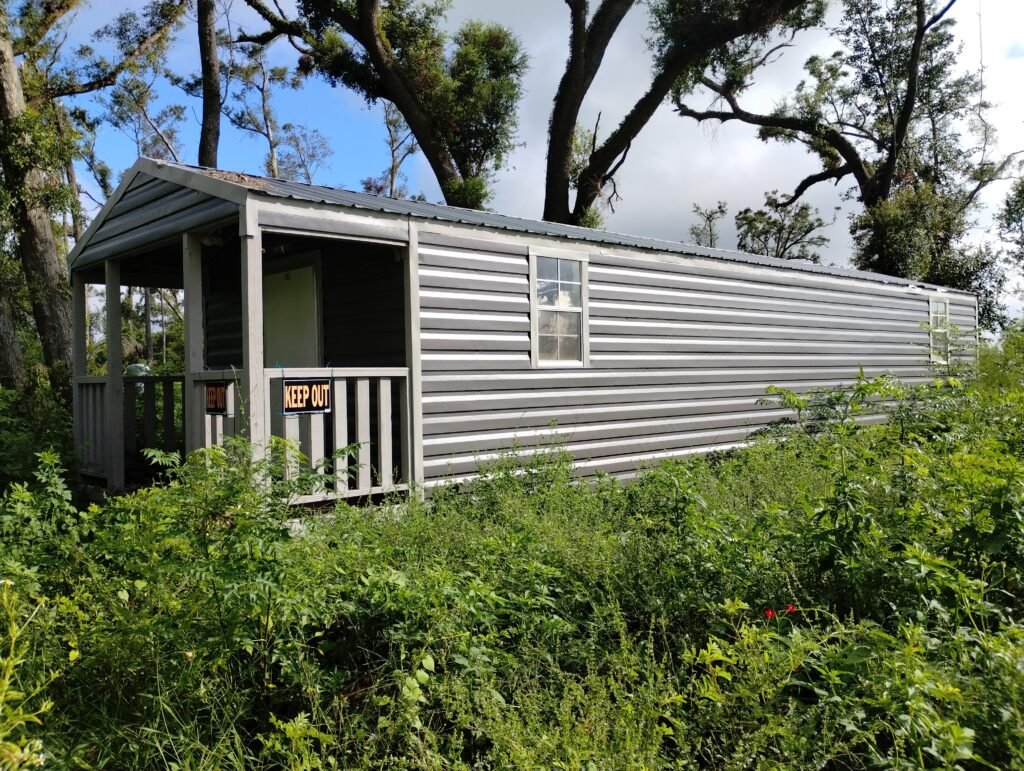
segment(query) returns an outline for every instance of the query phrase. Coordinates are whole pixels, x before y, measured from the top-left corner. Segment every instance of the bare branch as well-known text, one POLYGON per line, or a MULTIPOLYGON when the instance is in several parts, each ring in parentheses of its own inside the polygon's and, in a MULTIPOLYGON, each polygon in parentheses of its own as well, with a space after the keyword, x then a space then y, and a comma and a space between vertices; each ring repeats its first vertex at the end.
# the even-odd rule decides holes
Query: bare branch
POLYGON ((844 165, 832 169, 826 170, 810 175, 801 181, 797 186, 792 196, 786 199, 780 200, 779 205, 780 208, 788 207, 797 202, 808 189, 818 183, 832 179, 837 183, 844 177, 852 173, 852 169, 848 165, 844 165))

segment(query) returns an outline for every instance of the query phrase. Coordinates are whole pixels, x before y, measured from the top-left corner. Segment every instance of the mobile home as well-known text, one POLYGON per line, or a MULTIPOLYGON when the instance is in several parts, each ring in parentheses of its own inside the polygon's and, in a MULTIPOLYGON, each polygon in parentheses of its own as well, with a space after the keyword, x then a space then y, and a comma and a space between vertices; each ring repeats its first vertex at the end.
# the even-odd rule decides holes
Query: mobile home
POLYGON ((780 410, 760 402, 769 384, 805 390, 846 384, 861 370, 870 375, 888 372, 909 381, 927 378, 934 351, 923 323, 950 323, 971 335, 978 324, 974 295, 879 275, 364 194, 141 158, 103 208, 70 256, 75 326, 75 434, 83 470, 113 490, 125 487, 141 447, 194 450, 241 432, 259 448, 273 435, 296 440, 313 466, 352 443, 358 445, 351 473, 339 474, 325 497, 348 497, 466 477, 502 452, 557 442, 573 455, 580 474, 628 474, 664 459, 741 445, 751 432, 780 418, 780 410), (125 287, 170 288, 184 292, 185 368, 179 375, 124 375, 120 297, 125 287), (107 374, 88 374, 88 286, 106 287, 107 374))

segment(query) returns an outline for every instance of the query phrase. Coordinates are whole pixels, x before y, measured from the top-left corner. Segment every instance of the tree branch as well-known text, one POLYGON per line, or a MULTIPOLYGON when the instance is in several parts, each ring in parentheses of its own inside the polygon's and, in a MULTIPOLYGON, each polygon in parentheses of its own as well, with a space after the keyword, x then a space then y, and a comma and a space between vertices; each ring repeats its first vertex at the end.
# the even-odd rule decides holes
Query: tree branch
POLYGON ((239 35, 238 42, 246 42, 264 45, 283 35, 283 36, 304 38, 308 31, 306 27, 297 21, 289 19, 282 14, 277 13, 261 0, 245 0, 246 4, 254 10, 269 26, 269 30, 256 36, 239 35))
POLYGON ((119 77, 138 59, 161 42, 175 25, 188 4, 188 0, 177 0, 172 7, 174 12, 169 12, 165 21, 137 44, 135 48, 120 61, 103 74, 84 83, 73 83, 61 88, 47 87, 40 95, 40 100, 53 99, 90 93, 114 85, 119 77))
MULTIPOLYGON (((789 115, 779 114, 766 115, 749 112, 740 106, 735 95, 722 85, 707 78, 701 78, 700 82, 723 99, 729 107, 729 111, 696 111, 677 99, 676 110, 679 114, 699 120, 717 120, 721 122, 737 120, 753 125, 793 132, 814 137, 828 144, 845 162, 840 168, 845 170, 843 175, 853 174, 863 196, 870 193, 873 179, 857 149, 845 136, 831 126, 812 120, 789 115)), ((829 179, 836 169, 826 170, 824 179, 829 179)))
POLYGON ((777 0, 769 4, 751 3, 739 16, 722 18, 714 11, 705 12, 693 22, 674 44, 671 53, 661 65, 646 93, 640 97, 618 126, 590 157, 588 164, 580 176, 572 219, 577 222, 594 203, 607 179, 608 171, 640 132, 663 102, 680 76, 689 68, 699 65, 707 54, 742 36, 763 31, 778 23, 785 15, 803 4, 807 0, 777 0))
POLYGON ((80 0, 52 0, 42 3, 42 15, 29 33, 25 34, 13 42, 14 55, 21 55, 37 45, 47 36, 52 28, 69 12, 79 5, 80 0))
POLYGON ((846 164, 833 169, 829 169, 810 175, 802 180, 797 186, 792 196, 786 199, 779 201, 779 207, 782 208, 790 206, 796 202, 810 187, 821 182, 833 179, 838 183, 842 178, 852 173, 852 169, 846 164))

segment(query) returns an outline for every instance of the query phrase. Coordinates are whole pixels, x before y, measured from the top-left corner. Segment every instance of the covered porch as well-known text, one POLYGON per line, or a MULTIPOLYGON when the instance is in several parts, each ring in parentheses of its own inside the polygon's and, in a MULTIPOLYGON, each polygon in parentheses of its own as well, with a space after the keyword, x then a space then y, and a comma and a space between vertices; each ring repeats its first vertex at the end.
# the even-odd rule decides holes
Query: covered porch
POLYGON ((232 435, 246 437, 257 454, 269 454, 276 436, 301 452, 281 465, 282 475, 310 479, 310 487, 296 502, 365 497, 409 488, 417 479, 413 383, 410 370, 416 343, 410 310, 409 241, 295 226, 301 216, 282 226, 261 223, 258 203, 246 194, 231 200, 140 173, 112 198, 72 256, 75 439, 83 474, 109 489, 120 490, 150 482, 158 469, 145 457, 144 449, 183 453, 219 445, 232 435), (123 344, 123 298, 127 287, 171 290, 183 296, 183 359, 179 373, 126 374, 123 344), (90 371, 88 314, 103 311, 106 372, 90 371), (90 287, 102 287, 103 301, 90 300, 90 287))

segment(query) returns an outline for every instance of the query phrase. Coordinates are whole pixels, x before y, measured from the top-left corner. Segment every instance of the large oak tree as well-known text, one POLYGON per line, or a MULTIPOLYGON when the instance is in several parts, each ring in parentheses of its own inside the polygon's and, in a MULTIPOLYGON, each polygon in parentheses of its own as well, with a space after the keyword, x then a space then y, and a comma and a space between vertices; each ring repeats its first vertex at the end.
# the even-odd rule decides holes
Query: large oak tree
MULTIPOLYGON (((154 2, 141 13, 112 14, 110 23, 95 33, 114 50, 108 58, 89 45, 66 51, 66 33, 79 0, 51 0, 23 3, 13 13, 6 2, 0 4, 0 171, 4 177, 0 216, 9 232, 9 247, 17 254, 24 288, 52 384, 67 394, 72 337, 70 297, 64 253, 55 234, 55 216, 77 206, 77 191, 69 191, 67 183, 74 147, 63 100, 107 89, 143 58, 156 52, 185 9, 186 0, 154 2)), ((17 346, 17 339, 9 337, 16 298, 14 288, 5 283, 0 288, 6 295, 0 305, 0 346, 17 346)), ((16 355, 7 364, 18 363, 16 355)))
POLYGON ((998 295, 1004 280, 993 251, 968 247, 962 242, 980 191, 1008 170, 1015 155, 997 155, 978 76, 957 69, 958 46, 949 13, 956 0, 892 0, 844 0, 842 22, 832 32, 843 49, 828 57, 812 56, 806 63, 807 78, 771 112, 756 112, 743 107, 744 95, 760 66, 770 59, 763 50, 743 51, 718 63, 696 83, 717 102, 708 109, 694 108, 689 91, 673 94, 679 114, 702 121, 740 121, 757 127, 761 140, 802 144, 821 161, 821 169, 800 181, 786 203, 794 203, 814 184, 852 180, 863 211, 850 222, 856 249, 853 261, 858 268, 976 291, 980 293, 983 324, 999 322, 998 295))
MULTIPOLYGON (((498 25, 472 22, 447 42, 441 26, 447 2, 403 0, 300 0, 298 18, 287 18, 262 0, 245 0, 270 24, 270 30, 248 38, 263 43, 284 35, 302 52, 308 67, 364 95, 369 101, 386 100, 399 108, 450 204, 478 207, 486 203, 488 172, 498 168, 514 145, 515 117, 525 59, 512 33, 498 25)), ((616 0, 564 0, 569 12, 567 60, 555 94, 549 127, 543 213, 546 220, 577 224, 593 220, 593 208, 625 161, 631 145, 674 88, 703 72, 733 41, 761 39, 783 27, 799 28, 819 20, 824 0, 616 0), (580 112, 603 62, 603 58, 628 12, 641 5, 648 6, 660 29, 653 42, 652 76, 610 134, 594 141, 581 163, 577 143, 580 112)))

